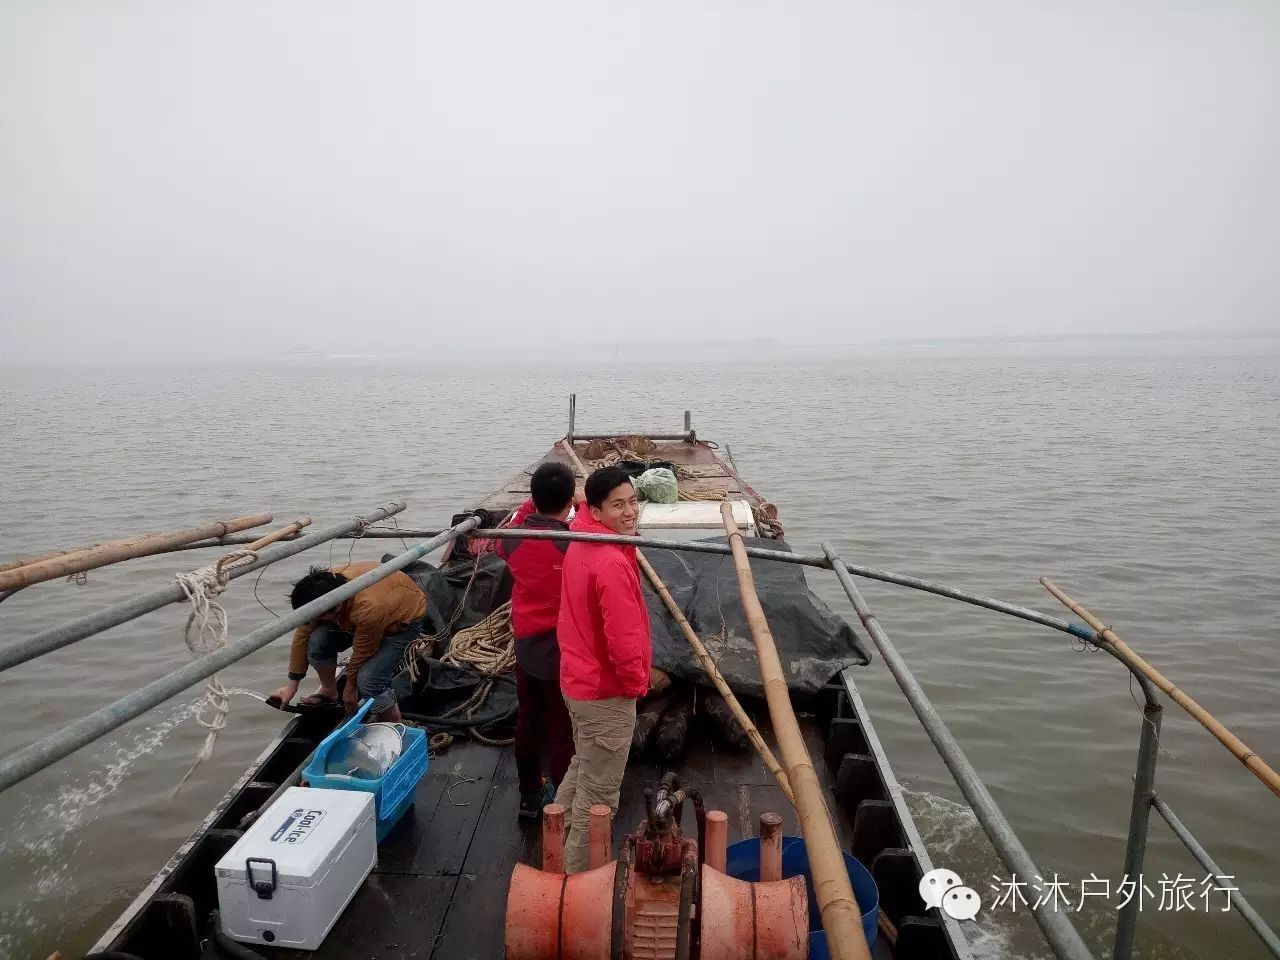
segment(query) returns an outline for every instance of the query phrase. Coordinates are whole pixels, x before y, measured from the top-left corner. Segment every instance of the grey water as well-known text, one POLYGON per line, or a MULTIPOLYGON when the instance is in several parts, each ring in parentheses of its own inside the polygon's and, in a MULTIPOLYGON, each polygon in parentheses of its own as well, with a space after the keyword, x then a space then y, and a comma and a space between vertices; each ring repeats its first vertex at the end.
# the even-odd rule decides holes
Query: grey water
MULTIPOLYGON (((567 395, 576 390, 580 425, 674 427, 688 408, 702 437, 729 444, 746 479, 778 504, 791 546, 809 552, 829 538, 850 560, 948 582, 1060 615, 1065 611, 1036 582, 1047 575, 1117 628, 1124 638, 1275 765, 1280 759, 1276 706, 1280 677, 1280 339, 919 345, 712 360, 541 361, 476 367, 385 360, 237 367, 0 368, 0 560, 267 509, 282 523, 306 513, 320 523, 356 516, 398 495, 409 500, 401 524, 435 528, 537 457, 565 430, 567 395)), ((1109 656, 1080 651, 1064 634, 920 593, 869 581, 863 591, 1042 869, 1071 885, 1070 914, 1099 957, 1108 955, 1118 896, 1080 898, 1083 878, 1120 880, 1140 717, 1127 675, 1109 656)), ((0 796, 0 958, 77 956, 111 923, 282 725, 282 716, 240 696, 214 754, 173 799, 169 795, 205 736, 193 720, 196 688, 0 796)), ((1007 875, 878 657, 859 682, 937 864, 956 870, 985 900, 976 928, 980 957, 1049 957, 1023 905, 990 906, 1007 875)), ((1157 786, 1264 916, 1280 924, 1278 800, 1196 723, 1167 707, 1157 786)), ((0 751, 9 752, 184 663, 183 608, 174 606, 0 675, 0 751)), ((1264 950, 1239 918, 1198 895, 1205 873, 1153 816, 1138 943, 1143 958, 1255 958, 1264 950), (1161 901, 1162 882, 1180 875, 1195 882, 1194 910, 1161 901)), ((211 555, 191 552, 139 560, 19 592, 0 606, 0 637, 5 643, 167 580, 211 555)), ((285 590, 308 563, 379 556, 398 542, 339 542, 236 581, 224 599, 235 637, 287 607, 285 590)), ((225 671, 227 685, 268 692, 284 674, 283 640, 225 671)), ((837 611, 856 622, 834 579, 810 571, 810 583, 837 611)))

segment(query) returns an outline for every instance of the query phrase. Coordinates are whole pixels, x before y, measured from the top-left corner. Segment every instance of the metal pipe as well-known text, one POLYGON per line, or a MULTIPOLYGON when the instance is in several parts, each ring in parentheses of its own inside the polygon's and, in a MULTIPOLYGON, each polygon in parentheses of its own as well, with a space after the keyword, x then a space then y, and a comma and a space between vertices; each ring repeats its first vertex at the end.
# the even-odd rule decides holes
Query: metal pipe
MULTIPOLYGON (((1215 885, 1220 889, 1225 890, 1218 881, 1222 878, 1232 876, 1225 873, 1164 800, 1157 795, 1152 795, 1152 805, 1194 857, 1215 879, 1215 885)), ((1280 957, 1280 937, 1261 917, 1256 910, 1236 888, 1231 888, 1228 899, 1232 907, 1236 909, 1275 957, 1280 957)))
POLYGON ((611 432, 574 433, 573 441, 606 440, 637 436, 651 440, 676 441, 691 441, 695 439, 691 432, 677 433, 655 433, 631 430, 621 430, 611 432))
POLYGON ((684 410, 684 432, 691 435, 693 431, 692 426, 692 415, 690 410, 684 410))
POLYGON ((571 393, 569 400, 569 422, 566 437, 572 443, 575 435, 576 405, 576 394, 571 393))
MULTIPOLYGON (((822 547, 851 603, 894 677, 1005 865, 1014 873, 1028 878, 1044 875, 1034 862, 922 688, 866 603, 845 566, 829 543, 823 542, 822 547)), ((1033 916, 1057 957, 1075 960, 1091 960, 1092 955, 1065 914, 1048 909, 1033 910, 1033 916)))
MULTIPOLYGON (((1035 610, 895 572, 839 561, 851 575, 915 589, 989 609, 1055 629, 1095 643, 1098 638, 1094 631, 1080 625, 1035 610)), ((588 534, 564 531, 530 530, 518 528, 476 530, 475 537, 494 539, 539 539, 606 543, 727 555, 732 552, 728 545, 703 541, 675 541, 616 535, 588 534)), ((826 556, 804 555, 782 550, 745 546, 746 554, 753 559, 771 560, 822 569, 832 569, 832 562, 826 556)))
MULTIPOLYGON (((386 539, 423 539, 439 535, 443 529, 397 528, 393 529, 370 529, 363 532, 355 531, 345 533, 333 539, 367 539, 371 540, 386 539)), ((224 537, 203 540, 178 546, 163 552, 168 553, 190 550, 244 545, 253 543, 253 534, 238 534, 224 537)), ((280 538, 279 542, 289 542, 300 539, 301 534, 291 534, 280 538)))
MULTIPOLYGON (((1141 878, 1148 838, 1148 829, 1151 804, 1154 797, 1154 780, 1163 707, 1152 699, 1144 707, 1124 866, 1124 877, 1141 878)), ((1118 913, 1113 952, 1113 960, 1128 960, 1132 955, 1140 898, 1130 898, 1118 913)))
POLYGON ((0 793, 208 677, 264 647, 274 640, 312 620, 363 590, 476 527, 479 521, 474 515, 440 535, 409 550, 295 610, 250 632, 240 639, 195 660, 87 716, 0 759, 0 793))
MULTIPOLYGON (((1097 635, 1087 628, 1034 610, 903 574, 842 562, 844 568, 852 575, 915 589, 989 609, 1042 625, 1093 642, 1097 642, 1097 635)), ((697 541, 676 541, 651 538, 512 528, 475 530, 473 536, 486 539, 538 539, 604 543, 724 555, 731 555, 731 549, 725 544, 697 541)), ((831 562, 824 556, 795 554, 787 551, 746 546, 747 555, 753 559, 768 560, 830 570, 831 562)), ((416 529, 368 530, 358 535, 348 531, 331 538, 380 539, 402 539, 437 536, 444 531, 416 529)), ((254 537, 246 534, 229 536, 182 545, 175 550, 201 549, 250 543, 254 537)), ((290 537, 281 542, 292 543, 302 538, 290 537)), ((6 669, 0 653, 0 670, 6 669)))
POLYGON ((163 552, 171 546, 241 531, 269 523, 273 518, 269 512, 205 524, 201 526, 163 533, 151 534, 72 551, 0 571, 0 590, 19 588, 94 569, 113 563, 163 552))
MULTIPOLYGON (((655 539, 647 537, 606 534, 593 534, 555 530, 540 530, 521 528, 485 528, 475 531, 474 537, 484 539, 535 539, 612 544, 659 549, 681 550, 731 556, 732 550, 727 544, 704 541, 682 541, 655 539)), ((747 547, 747 555, 755 559, 765 559, 829 569, 831 564, 822 556, 803 556, 786 551, 747 547)))
MULTIPOLYGON (((175 581, 166 586, 136 595, 120 603, 0 648, 0 672, 66 646, 155 610, 184 599, 183 590, 175 581)), ((370 522, 383 519, 405 509, 404 501, 396 501, 374 511, 363 518, 352 518, 297 539, 276 544, 250 562, 230 568, 227 573, 231 580, 302 552, 370 522)))

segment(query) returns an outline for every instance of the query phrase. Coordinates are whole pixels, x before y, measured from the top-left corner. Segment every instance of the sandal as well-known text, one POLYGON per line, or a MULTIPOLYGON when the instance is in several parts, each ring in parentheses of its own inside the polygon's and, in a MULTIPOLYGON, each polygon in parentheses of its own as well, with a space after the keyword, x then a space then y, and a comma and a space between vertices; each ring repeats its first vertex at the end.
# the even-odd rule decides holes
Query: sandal
POLYGON ((338 707, 342 706, 342 702, 339 697, 335 696, 332 697, 316 693, 302 698, 297 703, 298 706, 304 708, 325 708, 338 707))

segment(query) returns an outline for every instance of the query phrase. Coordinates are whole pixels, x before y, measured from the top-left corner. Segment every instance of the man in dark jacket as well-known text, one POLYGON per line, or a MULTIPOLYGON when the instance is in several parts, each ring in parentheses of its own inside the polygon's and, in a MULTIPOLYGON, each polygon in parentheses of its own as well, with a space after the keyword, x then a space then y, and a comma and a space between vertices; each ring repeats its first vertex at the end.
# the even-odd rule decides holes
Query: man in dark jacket
MULTIPOLYGON (((515 732, 514 752, 520 784, 519 818, 536 819, 545 805, 553 801, 556 786, 562 783, 574 752, 571 721, 560 689, 560 658, 556 632, 560 606, 562 565, 568 545, 565 541, 511 539, 497 541, 496 552, 506 561, 514 580, 511 601, 512 623, 515 642, 518 711, 515 732), (552 781, 544 781, 542 763, 544 746, 552 781)), ((530 499, 520 507, 508 526, 539 530, 568 530, 567 520, 575 500, 575 481, 572 472, 562 463, 550 462, 537 467, 530 481, 530 499)))

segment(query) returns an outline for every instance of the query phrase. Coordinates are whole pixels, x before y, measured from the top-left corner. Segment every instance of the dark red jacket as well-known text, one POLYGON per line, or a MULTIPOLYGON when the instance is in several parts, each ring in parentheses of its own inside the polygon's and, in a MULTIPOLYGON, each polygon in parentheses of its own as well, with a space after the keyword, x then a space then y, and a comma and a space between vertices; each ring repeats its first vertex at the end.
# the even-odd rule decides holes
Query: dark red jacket
MULTIPOLYGON (((634 546, 574 542, 570 544, 564 562, 562 591, 557 633, 561 655, 560 678, 564 696, 579 700, 597 700, 615 697, 637 698, 647 693, 652 659, 649 618, 639 578, 634 546)), ((610 534, 615 533, 594 519, 585 504, 579 509, 570 527, 575 532, 610 534)))
MULTIPOLYGON (((496 541, 496 552, 506 562, 514 580, 511 599, 513 632, 517 640, 556 630, 560 605, 562 566, 568 544, 564 541, 511 539, 496 541)), ((521 506, 507 526, 531 529, 565 530, 569 527, 566 522, 537 513, 531 498, 521 506)))

